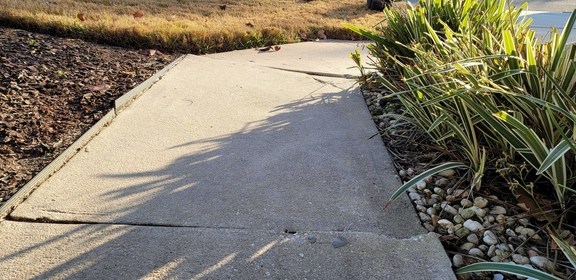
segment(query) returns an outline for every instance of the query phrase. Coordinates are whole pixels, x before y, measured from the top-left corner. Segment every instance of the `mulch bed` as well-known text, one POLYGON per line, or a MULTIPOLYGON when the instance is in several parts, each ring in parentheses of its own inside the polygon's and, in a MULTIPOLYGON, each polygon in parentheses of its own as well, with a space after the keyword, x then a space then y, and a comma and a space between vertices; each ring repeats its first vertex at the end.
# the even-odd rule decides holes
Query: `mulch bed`
POLYGON ((148 78, 179 56, 175 54, 163 54, 154 50, 132 50, 95 44, 76 39, 66 39, 19 30, 0 27, 0 206, 61 153, 103 116, 113 108, 113 101, 148 78))

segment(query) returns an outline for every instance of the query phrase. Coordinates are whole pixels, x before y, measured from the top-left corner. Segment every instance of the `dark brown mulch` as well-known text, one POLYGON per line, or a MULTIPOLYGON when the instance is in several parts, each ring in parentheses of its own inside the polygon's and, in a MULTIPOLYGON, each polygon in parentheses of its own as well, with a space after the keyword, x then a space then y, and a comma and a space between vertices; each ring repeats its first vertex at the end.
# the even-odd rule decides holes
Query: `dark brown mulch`
POLYGON ((169 55, 149 50, 137 51, 95 44, 75 39, 66 39, 19 30, 0 27, 0 205, 12 196, 34 176, 53 160, 113 107, 114 100, 151 76, 175 59, 177 55, 169 55))

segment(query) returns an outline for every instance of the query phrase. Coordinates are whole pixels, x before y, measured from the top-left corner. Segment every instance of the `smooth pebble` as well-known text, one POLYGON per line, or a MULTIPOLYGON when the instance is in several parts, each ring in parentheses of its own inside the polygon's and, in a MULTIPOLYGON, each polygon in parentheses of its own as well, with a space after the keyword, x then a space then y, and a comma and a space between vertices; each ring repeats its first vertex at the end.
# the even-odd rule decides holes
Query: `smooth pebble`
POLYGON ((456 173, 457 172, 453 169, 446 169, 448 170, 444 170, 438 173, 439 176, 446 177, 453 177, 456 173))
POLYGON ((453 256, 452 260, 454 267, 456 267, 458 268, 463 266, 464 264, 464 259, 462 255, 458 254, 457 254, 453 256))
POLYGON ((453 219, 455 223, 460 224, 464 222, 464 219, 459 215, 454 216, 454 219, 453 219))
POLYGON ((479 222, 472 220, 468 219, 470 220, 466 220, 463 225, 471 231, 474 232, 480 231, 484 229, 484 228, 479 222))
POLYGON ((457 236, 462 238, 463 237, 468 236, 466 235, 470 234, 470 230, 468 228, 464 227, 461 228, 455 231, 455 235, 457 235, 457 236))
POLYGON ((476 197, 474 200, 474 205, 477 207, 481 208, 485 208, 488 204, 488 200, 486 198, 482 197, 476 197))
POLYGON ((512 259, 515 263, 523 265, 524 264, 530 263, 530 259, 527 257, 523 256, 519 254, 513 254, 512 257, 512 259))
POLYGON ((497 205, 497 206, 492 207, 490 211, 490 214, 497 215, 502 214, 506 214, 506 209, 504 207, 500 206, 497 205))
POLYGON ((428 215, 424 213, 420 212, 419 214, 418 212, 421 221, 426 222, 427 222, 431 221, 431 217, 428 215))
POLYGON ((409 168, 406 170, 406 174, 409 176, 410 176, 414 175, 415 171, 413 168, 409 168))
POLYGON ((468 253, 473 256, 481 257, 481 258, 485 256, 483 252, 478 248, 473 248, 471 249, 470 249, 468 253))
POLYGON ((493 279, 491 280, 503 280, 505 279, 503 274, 500 274, 498 273, 493 275, 493 279))
POLYGON ((447 187, 449 184, 449 180, 445 178, 440 178, 435 181, 435 185, 439 187, 447 187))
POLYGON ((477 244, 479 241, 479 239, 477 235, 475 234, 471 234, 467 236, 467 241, 468 241, 472 243, 477 244))
POLYGON ((461 206, 467 208, 472 206, 473 204, 473 202, 467 199, 462 199, 460 202, 461 206))
POLYGON ((474 209, 470 208, 465 208, 460 210, 460 216, 464 219, 466 220, 471 218, 475 216, 475 212, 474 209))
POLYGON ((421 180, 422 181, 418 181, 416 184, 416 188, 419 190, 423 190, 425 189, 427 184, 426 183, 425 181, 421 180))
POLYGON ((475 247, 475 244, 470 242, 466 242, 461 245, 460 246, 461 249, 465 251, 469 251, 471 249, 475 247))
POLYGON ((547 259, 546 257, 540 256, 532 256, 534 257, 530 257, 530 262, 537 267, 546 270, 550 270, 554 268, 554 264, 547 259))
POLYGON ((474 206, 470 208, 473 209, 476 215, 477 216, 481 218, 485 217, 487 213, 485 209, 477 207, 478 206, 474 206))
POLYGON ((436 187, 433 189, 435 194, 442 196, 444 195, 444 190, 442 188, 436 187))
POLYGON ((498 239, 496 235, 491 231, 490 230, 486 230, 483 235, 483 242, 488 245, 494 245, 498 243, 498 239))
POLYGON ((444 211, 449 213, 454 216, 458 215, 458 210, 453 207, 450 205, 442 205, 445 203, 443 202, 441 206, 441 209, 444 211))
POLYGON ((441 219, 437 222, 440 227, 447 229, 455 226, 454 225, 451 221, 450 221, 446 219, 441 219))
POLYGON ((454 196, 457 197, 461 196, 465 191, 461 189, 456 189, 458 190, 454 190, 453 193, 454 196))

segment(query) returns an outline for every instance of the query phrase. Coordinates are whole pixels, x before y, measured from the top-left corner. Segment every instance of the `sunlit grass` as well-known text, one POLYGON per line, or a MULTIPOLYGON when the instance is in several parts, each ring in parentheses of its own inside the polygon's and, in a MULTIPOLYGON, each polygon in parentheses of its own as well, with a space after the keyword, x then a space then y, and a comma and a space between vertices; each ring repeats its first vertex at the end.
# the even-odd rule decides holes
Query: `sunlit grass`
POLYGON ((169 51, 182 51, 201 53, 253 47, 262 45, 300 41, 304 37, 315 40, 318 30, 324 30, 329 39, 360 39, 354 33, 342 27, 341 22, 348 22, 368 28, 375 26, 384 18, 383 13, 366 10, 365 1, 349 0, 286 0, 282 1, 262 0, 219 1, 205 0, 58 0, 40 1, 36 0, 3 0, 0 9, 0 24, 38 31, 86 38, 102 42, 123 46, 158 48, 169 51))

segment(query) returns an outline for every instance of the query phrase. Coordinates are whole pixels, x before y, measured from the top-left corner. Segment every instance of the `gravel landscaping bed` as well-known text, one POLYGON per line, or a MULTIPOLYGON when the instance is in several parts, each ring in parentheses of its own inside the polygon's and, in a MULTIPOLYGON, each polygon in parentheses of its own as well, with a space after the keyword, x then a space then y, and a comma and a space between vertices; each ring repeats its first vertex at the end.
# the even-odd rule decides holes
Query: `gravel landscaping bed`
POLYGON ((95 44, 75 39, 66 39, 19 30, 0 27, 0 205, 12 196, 34 176, 53 160, 113 107, 113 101, 154 74, 175 59, 178 55, 168 55, 152 50, 131 50, 95 44))

